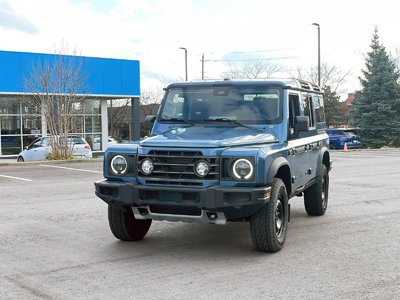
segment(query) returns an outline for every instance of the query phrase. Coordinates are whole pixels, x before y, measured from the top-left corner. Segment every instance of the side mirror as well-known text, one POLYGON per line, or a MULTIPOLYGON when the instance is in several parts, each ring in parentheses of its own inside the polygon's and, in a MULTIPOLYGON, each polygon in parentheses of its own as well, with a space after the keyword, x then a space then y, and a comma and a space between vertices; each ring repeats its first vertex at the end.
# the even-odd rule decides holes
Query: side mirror
POLYGON ((24 150, 28 150, 29 149, 27 145, 26 147, 25 145, 24 150))
POLYGON ((307 116, 296 116, 295 123, 295 132, 296 134, 300 132, 301 131, 308 131, 309 129, 309 117, 307 116))
POLYGON ((144 129, 149 130, 151 130, 155 121, 156 117, 156 116, 153 115, 149 115, 145 117, 144 124, 144 129))

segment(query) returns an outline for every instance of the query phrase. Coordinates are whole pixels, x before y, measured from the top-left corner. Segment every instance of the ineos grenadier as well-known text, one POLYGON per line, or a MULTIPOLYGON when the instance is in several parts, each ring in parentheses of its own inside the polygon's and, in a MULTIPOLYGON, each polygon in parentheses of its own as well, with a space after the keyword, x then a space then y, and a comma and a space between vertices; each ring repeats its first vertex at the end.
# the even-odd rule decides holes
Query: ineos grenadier
POLYGON ((167 88, 157 116, 147 116, 145 122, 151 130, 150 136, 136 142, 112 145, 107 148, 104 158, 104 180, 95 183, 96 195, 108 204, 108 219, 111 230, 115 237, 125 241, 140 240, 146 235, 153 220, 162 220, 224 224, 235 221, 249 221, 252 243, 258 251, 276 252, 281 249, 285 241, 290 215, 289 199, 295 196, 303 196, 305 208, 309 215, 320 216, 326 212, 328 200, 329 174, 332 164, 330 157, 328 136, 325 131, 325 123, 323 95, 319 87, 311 83, 293 79, 287 80, 188 82, 170 84, 167 88))

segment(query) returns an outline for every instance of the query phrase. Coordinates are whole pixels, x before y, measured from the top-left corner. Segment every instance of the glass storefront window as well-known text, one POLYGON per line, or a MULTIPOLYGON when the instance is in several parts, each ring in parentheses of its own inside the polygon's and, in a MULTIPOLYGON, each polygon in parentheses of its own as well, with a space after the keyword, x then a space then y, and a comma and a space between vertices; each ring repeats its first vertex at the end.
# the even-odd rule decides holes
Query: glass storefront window
POLYGON ((84 117, 82 116, 76 115, 78 116, 72 116, 71 119, 71 128, 70 132, 73 133, 80 134, 84 132, 84 128, 83 125, 84 121, 84 117))
POLYGON ((20 112, 20 100, 15 98, 2 98, 0 102, 0 114, 19 114, 20 112))
POLYGON ((84 113, 87 114, 101 114, 100 100, 85 100, 84 105, 84 113))
POLYGON ((41 116, 23 116, 23 134, 31 134, 36 135, 41 133, 41 116))
POLYGON ((97 132, 101 132, 101 116, 85 116, 85 131, 86 133, 97 132))
POLYGON ((40 107, 35 105, 31 103, 29 103, 29 99, 28 101, 23 101, 22 104, 22 114, 41 114, 40 107))
MULTIPOLYGON (((0 97, 0 127, 1 131, 0 135, 2 143, 0 155, 13 155, 17 154, 36 139, 42 136, 42 118, 40 106, 34 106, 27 97, 0 97)), ((91 99, 73 104, 73 109, 71 123, 70 133, 85 137, 94 151, 102 150, 101 143, 101 100, 97 99, 91 99)))
POLYGON ((4 155, 9 155, 18 154, 21 150, 21 137, 20 135, 16 136, 3 136, 2 134, 1 139, 1 150, 2 150, 1 154, 4 155))
POLYGON ((20 116, 0 116, 0 123, 1 133, 2 135, 17 134, 21 134, 21 120, 20 116))
POLYGON ((77 102, 72 104, 72 113, 78 114, 82 114, 83 112, 83 102, 77 102))

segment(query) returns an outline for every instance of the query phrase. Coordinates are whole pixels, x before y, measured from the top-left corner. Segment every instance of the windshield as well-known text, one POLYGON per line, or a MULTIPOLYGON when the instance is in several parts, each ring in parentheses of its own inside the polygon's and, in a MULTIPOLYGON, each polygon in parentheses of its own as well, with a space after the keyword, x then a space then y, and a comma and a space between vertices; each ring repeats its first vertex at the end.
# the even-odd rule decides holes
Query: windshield
POLYGON ((204 88, 194 87, 170 89, 161 109, 159 121, 164 122, 189 122, 196 123, 226 120, 233 120, 241 123, 256 124, 272 124, 279 123, 282 118, 282 110, 281 99, 279 89, 275 88, 257 87, 208 87, 204 88))

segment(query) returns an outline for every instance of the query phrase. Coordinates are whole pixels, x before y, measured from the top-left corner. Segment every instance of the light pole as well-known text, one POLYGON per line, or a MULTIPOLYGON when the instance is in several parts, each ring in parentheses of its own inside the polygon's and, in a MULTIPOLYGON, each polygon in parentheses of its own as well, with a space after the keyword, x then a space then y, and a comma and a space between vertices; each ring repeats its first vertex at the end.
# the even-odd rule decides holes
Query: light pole
POLYGON ((205 62, 204 58, 204 54, 203 52, 202 59, 202 80, 204 80, 204 62, 205 62))
POLYGON ((320 87, 321 81, 321 68, 320 51, 320 25, 317 23, 312 23, 313 26, 317 26, 318 36, 318 84, 320 87))
POLYGON ((188 81, 188 75, 187 60, 187 49, 183 47, 178 48, 181 49, 185 51, 185 81, 188 81))

